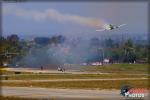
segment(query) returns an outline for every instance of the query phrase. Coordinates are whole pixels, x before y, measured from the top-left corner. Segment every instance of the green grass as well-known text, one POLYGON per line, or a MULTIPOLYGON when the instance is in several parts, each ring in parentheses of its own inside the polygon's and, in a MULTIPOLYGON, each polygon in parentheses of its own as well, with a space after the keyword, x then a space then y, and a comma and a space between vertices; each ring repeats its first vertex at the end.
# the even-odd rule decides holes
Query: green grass
MULTIPOLYGON (((15 74, 15 71, 4 70, 0 70, 0 75, 6 74, 4 75, 10 75, 15 74)), ((33 74, 33 72, 19 72, 22 74, 33 74)))
MULTIPOLYGON (((129 77, 136 78, 148 78, 148 76, 146 75, 132 75, 128 74, 130 75, 126 74, 20 74, 18 75, 11 75, 7 76, 8 79, 6 80, 43 80, 41 79, 47 80, 62 79, 96 79, 111 78, 131 78, 129 77)), ((5 80, 7 78, 3 76, 4 77, 1 76, 1 79, 5 80)))
POLYGON ((150 89, 148 86, 149 86, 148 81, 149 80, 131 80, 133 81, 129 80, 104 80, 100 81, 98 80, 96 81, 61 81, 55 82, 57 81, 47 82, 33 82, 29 81, 19 82, 2 82, 2 86, 11 86, 26 87, 37 87, 52 88, 64 88, 79 89, 120 89, 122 85, 129 85, 136 88, 148 88, 150 89))
POLYGON ((16 96, 18 97, 14 96, 0 96, 0 100, 104 100, 102 99, 94 99, 88 98, 90 99, 86 98, 79 98, 81 99, 73 98, 66 98, 68 99, 61 97, 63 98, 60 97, 56 98, 58 97, 54 98, 56 97, 42 98, 28 98, 30 97, 26 98, 20 97, 16 96))
POLYGON ((89 71, 97 71, 111 73, 129 73, 133 74, 137 73, 144 74, 148 74, 148 70, 150 70, 150 66, 149 68, 148 64, 132 64, 123 63, 119 64, 113 64, 101 66, 86 66, 85 65, 84 70, 89 71))
MULTIPOLYGON (((10 96, 0 96, 0 100, 42 100, 42 99, 37 99, 27 98, 16 97, 10 96)), ((47 99, 43 99, 43 100, 45 100, 47 99)))
MULTIPOLYGON (((143 74, 148 74, 148 65, 144 64, 111 64, 113 65, 95 66, 85 66, 84 70, 88 71, 97 72, 112 73, 110 74, 67 74, 63 73, 59 74, 45 74, 25 73, 17 74, 17 75, 11 72, 7 72, 8 76, 8 80, 46 80, 65 79, 94 79, 113 78, 148 78, 148 75, 140 75, 143 74), (132 75, 133 74, 135 75, 132 75)), ((16 86, 31 87, 29 86, 35 87, 54 88, 66 88, 85 89, 120 89, 121 86, 127 84, 137 88, 148 88, 148 80, 142 80, 138 79, 138 80, 107 80, 83 81, 60 81, 42 82, 33 82, 29 81, 15 82, 2 82, 2 86, 16 86)), ((1 78, 4 79, 4 77, 1 78)))

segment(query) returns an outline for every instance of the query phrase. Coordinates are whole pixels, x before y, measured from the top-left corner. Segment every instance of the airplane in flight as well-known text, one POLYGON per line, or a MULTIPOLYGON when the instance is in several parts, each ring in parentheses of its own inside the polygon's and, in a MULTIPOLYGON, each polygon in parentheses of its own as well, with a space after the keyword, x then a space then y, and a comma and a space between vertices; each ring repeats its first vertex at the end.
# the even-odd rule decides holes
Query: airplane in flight
POLYGON ((127 24, 122 24, 118 26, 117 26, 110 24, 109 25, 105 25, 103 29, 99 29, 95 31, 102 31, 109 30, 113 30, 121 27, 126 25, 127 24))

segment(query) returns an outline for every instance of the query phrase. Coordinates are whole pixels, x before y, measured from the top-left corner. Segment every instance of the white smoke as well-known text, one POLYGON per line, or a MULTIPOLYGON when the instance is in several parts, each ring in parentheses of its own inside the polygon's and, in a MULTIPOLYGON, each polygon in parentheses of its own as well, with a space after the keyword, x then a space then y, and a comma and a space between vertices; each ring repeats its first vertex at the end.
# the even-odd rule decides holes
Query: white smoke
POLYGON ((71 22, 83 25, 87 25, 89 26, 95 27, 97 26, 102 27, 105 25, 103 24, 107 24, 102 20, 88 17, 78 16, 80 15, 65 14, 61 13, 58 11, 54 9, 51 9, 51 8, 44 10, 46 11, 41 11, 33 10, 25 9, 14 6, 4 6, 3 9, 3 13, 5 14, 9 14, 14 15, 20 17, 32 19, 36 21, 49 20, 55 20, 61 22, 71 22))

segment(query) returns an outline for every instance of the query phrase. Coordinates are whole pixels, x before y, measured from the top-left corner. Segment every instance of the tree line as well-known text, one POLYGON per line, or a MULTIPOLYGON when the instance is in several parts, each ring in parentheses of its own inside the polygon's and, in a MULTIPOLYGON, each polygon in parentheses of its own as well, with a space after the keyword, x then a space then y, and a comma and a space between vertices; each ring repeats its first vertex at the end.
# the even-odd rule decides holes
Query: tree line
MULTIPOLYGON (((124 40, 126 41, 119 42, 110 38, 102 40, 96 37, 89 39, 89 43, 88 48, 84 49, 81 49, 84 48, 84 43, 81 47, 77 45, 82 45, 82 40, 72 40, 71 43, 66 44, 72 46, 72 51, 69 52, 73 52, 77 46, 80 48, 81 48, 80 50, 76 49, 79 51, 84 54, 84 52, 88 52, 83 55, 83 56, 84 61, 87 62, 97 61, 101 61, 105 58, 109 58, 110 59, 114 62, 135 63, 133 62, 142 62, 144 63, 148 61, 148 46, 135 43, 130 39, 124 40)), ((0 59, 0 63, 2 66, 4 62, 9 62, 9 63, 18 61, 19 60, 26 55, 27 55, 32 48, 39 48, 53 45, 57 45, 66 43, 67 39, 66 37, 61 35, 49 37, 35 37, 33 41, 30 41, 20 40, 19 36, 12 34, 12 35, 5 37, 1 37, 0 40, 0 55, 2 59, 0 59)), ((65 58, 67 59, 71 60, 71 56, 70 58, 65 58)), ((63 49, 66 50, 65 53, 67 50, 67 49, 63 49)), ((82 57, 82 54, 80 54, 81 55, 82 57)))

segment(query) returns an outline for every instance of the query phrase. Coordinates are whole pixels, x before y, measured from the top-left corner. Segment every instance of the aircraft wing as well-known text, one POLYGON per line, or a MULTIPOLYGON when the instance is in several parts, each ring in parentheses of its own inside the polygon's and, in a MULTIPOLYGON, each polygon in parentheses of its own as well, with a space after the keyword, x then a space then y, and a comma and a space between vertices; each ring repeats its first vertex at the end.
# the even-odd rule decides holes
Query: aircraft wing
POLYGON ((122 24, 117 27, 121 27, 127 24, 122 24))
POLYGON ((105 31, 105 29, 97 29, 99 30, 95 30, 98 31, 105 31))

